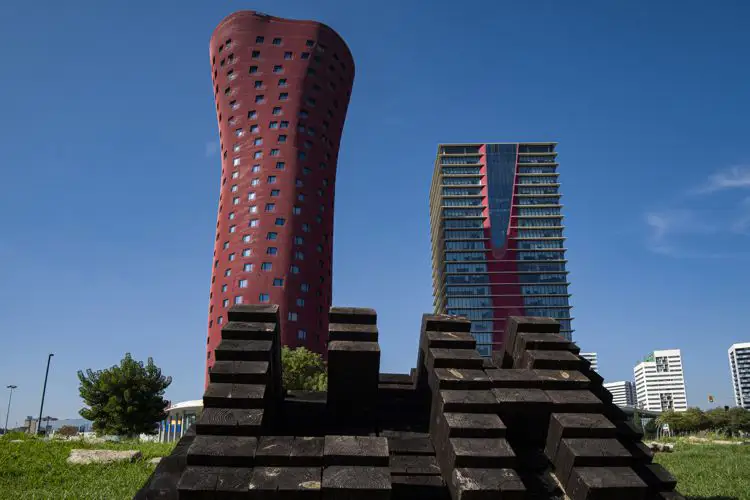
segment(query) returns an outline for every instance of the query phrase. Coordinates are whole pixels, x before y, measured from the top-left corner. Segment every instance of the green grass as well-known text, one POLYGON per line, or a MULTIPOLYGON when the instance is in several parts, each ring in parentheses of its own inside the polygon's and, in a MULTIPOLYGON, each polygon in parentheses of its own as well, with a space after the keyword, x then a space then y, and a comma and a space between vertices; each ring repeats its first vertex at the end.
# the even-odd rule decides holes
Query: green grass
POLYGON ((126 442, 122 443, 89 444, 79 441, 46 441, 15 434, 0 438, 0 499, 130 499, 149 477, 155 467, 147 462, 150 458, 169 455, 174 444, 126 442), (143 458, 132 463, 92 465, 70 465, 65 462, 72 448, 128 450, 136 449, 141 451, 143 458), (10 439, 23 439, 22 443, 11 443, 10 439))
POLYGON ((678 480, 678 491, 689 498, 721 500, 738 499, 745 500, 750 499, 750 445, 725 445, 689 444, 679 440, 675 445, 675 451, 671 453, 657 453, 655 459, 670 471, 678 480))

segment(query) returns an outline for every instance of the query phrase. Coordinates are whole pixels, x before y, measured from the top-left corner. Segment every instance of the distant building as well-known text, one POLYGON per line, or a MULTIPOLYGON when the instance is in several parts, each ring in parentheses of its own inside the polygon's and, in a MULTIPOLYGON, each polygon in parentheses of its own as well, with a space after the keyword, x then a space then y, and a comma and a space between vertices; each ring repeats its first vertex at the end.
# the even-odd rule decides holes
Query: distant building
POLYGON ((204 402, 200 399, 180 402, 171 405, 164 411, 168 414, 165 419, 159 423, 158 438, 158 442, 167 442, 178 441, 198 418, 202 412, 204 402))
POLYGON ((638 407, 651 411, 664 411, 671 410, 684 412, 687 408, 687 401, 683 367, 680 349, 672 349, 670 350, 658 350, 649 355, 645 360, 634 367, 634 374, 638 407))
POLYGON ((560 199, 556 143, 495 143, 439 144, 435 162, 430 195, 430 216, 432 251, 434 303, 435 312, 464 316, 471 320, 471 333, 476 338, 478 351, 484 356, 490 356, 493 350, 503 349, 507 317, 515 315, 552 317, 560 321, 560 333, 570 340, 572 334, 562 210, 560 199))
POLYGON ((745 343, 737 343, 732 345, 728 351, 729 361, 735 400, 735 404, 746 409, 750 409, 750 342, 745 343))
POLYGON ((637 402, 635 387, 633 383, 629 381, 617 381, 613 382, 605 383, 602 385, 612 394, 614 403, 619 406, 636 406, 636 400, 637 402))
POLYGON ((598 371, 598 357, 597 353, 593 352, 589 353, 580 353, 580 356, 587 360, 591 363, 591 369, 595 371, 598 371))

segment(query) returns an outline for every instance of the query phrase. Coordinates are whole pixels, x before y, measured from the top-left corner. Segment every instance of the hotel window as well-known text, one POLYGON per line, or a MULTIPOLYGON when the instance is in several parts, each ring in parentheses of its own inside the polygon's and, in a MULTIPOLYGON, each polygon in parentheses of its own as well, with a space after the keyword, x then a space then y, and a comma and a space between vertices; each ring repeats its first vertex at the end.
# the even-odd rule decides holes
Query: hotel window
POLYGON ((256 151, 254 154, 254 159, 261 159, 262 157, 262 151, 256 151))
POLYGON ((234 158, 233 161, 233 166, 239 166, 241 162, 241 159, 239 158, 234 158))
POLYGON ((263 81, 261 80, 256 80, 254 83, 254 87, 255 89, 259 89, 263 87, 263 81))
POLYGON ((273 203, 267 203, 265 206, 265 212, 274 212, 275 210, 275 204, 273 203))
POLYGON ((289 128, 289 122, 287 121, 281 121, 280 123, 280 127, 281 129, 285 129, 289 128))
POLYGON ((222 287, 222 292, 226 292, 227 290, 227 286, 225 283, 222 287))
POLYGON ((257 133, 259 133, 259 126, 257 125, 252 125, 250 128, 250 132, 254 134, 257 133))
POLYGON ((264 293, 260 293, 259 296, 259 302, 260 302, 264 303, 269 302, 270 298, 268 294, 264 293))
POLYGON ((272 190, 271 189, 270 196, 272 197, 276 197, 280 195, 280 190, 276 189, 272 190))
POLYGON ((276 121, 271 121, 269 124, 269 128, 272 129, 278 129, 278 122, 276 121))
POLYGON ((305 60, 310 58, 310 53, 308 52, 304 52, 302 53, 301 54, 301 59, 305 60))
POLYGON ((238 178, 239 177, 239 173, 240 172, 237 171, 233 172, 231 178, 234 179, 238 178))
POLYGON ((283 279, 281 278, 275 278, 273 281, 273 286, 278 287, 284 286, 283 285, 283 279))
POLYGON ((261 168, 260 165, 256 164, 257 165, 253 165, 252 169, 251 167, 251 172, 254 173, 255 173, 259 172, 261 168))
POLYGON ((309 284, 304 283, 302 284, 301 285, 301 291, 304 292, 308 292, 309 290, 309 284))
POLYGON ((251 238, 251 236, 249 235, 244 235, 242 239, 243 242, 250 242, 251 238))
POLYGON ((293 208, 293 213, 294 215, 298 215, 301 214, 301 207, 295 206, 293 208))
POLYGON ((276 240, 278 235, 278 233, 274 232, 269 232, 268 231, 266 240, 276 240))
POLYGON ((228 257, 229 262, 230 261, 234 261, 236 256, 236 254, 234 253, 230 253, 228 257))
POLYGON ((264 262, 263 264, 262 262, 261 269, 263 271, 271 271, 272 269, 272 263, 268 262, 264 262))
POLYGON ((290 268, 290 272, 293 274, 299 274, 299 267, 295 265, 292 265, 290 268))
POLYGON ((233 199, 233 203, 234 205, 238 205, 240 201, 240 198, 238 197, 234 197, 233 199))
POLYGON ((305 302, 303 298, 299 298, 297 299, 296 300, 296 305, 299 307, 304 307, 305 302))
POLYGON ((224 275, 225 277, 229 277, 231 274, 231 269, 226 269, 224 273, 224 275))
POLYGON ((283 135, 283 134, 278 136, 278 142, 281 143, 286 143, 287 141, 287 135, 283 135))
POLYGON ((249 227, 258 227, 259 225, 259 220, 257 219, 252 219, 249 224, 249 227))
POLYGON ((235 134, 237 137, 241 137, 244 136, 244 130, 241 128, 239 128, 235 130, 235 134))
POLYGON ((288 314, 288 320, 291 321, 297 321, 297 317, 298 317, 296 312, 291 312, 291 310, 288 314))
POLYGON ((256 66, 251 66, 249 69, 249 74, 257 74, 258 70, 258 67, 256 66))
POLYGON ((257 205, 251 205, 253 206, 249 207, 249 213, 257 213, 257 205))
POLYGON ((280 38, 275 38, 272 40, 272 44, 277 46, 282 44, 282 39, 280 38))
POLYGON ((241 148, 240 144, 236 143, 233 146, 233 152, 239 152, 241 148))
POLYGON ((255 103, 261 103, 265 102, 265 98, 264 95, 256 95, 255 99, 255 103))
POLYGON ((304 260, 304 253, 300 251, 296 251, 298 252, 295 252, 295 259, 298 260, 304 260))
POLYGON ((282 65, 274 65, 273 69, 273 73, 279 74, 283 72, 283 68, 282 65))
POLYGON ((238 186, 236 185, 232 185, 231 188, 231 192, 237 192, 238 188, 238 186))
POLYGON ((310 225, 308 223, 304 223, 302 227, 303 232, 310 232, 310 225))
POLYGON ((288 100, 288 93, 280 93, 279 96, 279 100, 282 101, 288 100))
POLYGON ((222 302, 222 306, 225 308, 229 305, 229 301, 228 299, 224 299, 222 302))
POLYGON ((251 57, 254 59, 258 59, 260 56, 260 51, 255 50, 253 51, 252 52, 251 57))
POLYGON ((266 253, 266 254, 271 255, 277 255, 278 253, 278 248, 274 247, 268 247, 266 253))
POLYGON ((251 263, 248 263, 244 264, 243 270, 246 272, 251 272, 253 269, 253 264, 251 263))
POLYGON ((280 78, 278 82, 278 87, 284 88, 288 86, 287 79, 285 78, 280 78))
POLYGON ((278 149, 271 149, 270 154, 272 156, 278 156, 280 154, 280 150, 278 149))
POLYGON ((274 107, 272 111, 272 114, 275 115, 280 115, 282 111, 282 108, 280 107, 274 107))
POLYGON ((229 247, 229 243, 227 240, 223 245, 223 249, 228 249, 229 247))
POLYGON ((234 300, 234 304, 242 304, 243 302, 243 300, 242 296, 235 296, 234 300))
POLYGON ((230 212, 228 218, 230 219, 228 220, 233 220, 235 218, 235 214, 234 212, 230 212))
POLYGON ((291 52, 285 52, 284 55, 284 59, 287 60, 291 60, 293 57, 293 53, 291 52))
POLYGON ((276 169, 280 170, 284 170, 285 168, 285 162, 277 162, 276 165, 276 169))
POLYGON ((255 146, 259 146, 263 144, 263 139, 260 137, 254 139, 254 144, 255 146))
POLYGON ((277 218, 275 221, 275 225, 278 226, 283 226, 285 223, 285 219, 283 218, 277 218))
POLYGON ((302 245, 304 242, 304 241, 303 237, 299 236, 295 236, 294 239, 294 243, 298 245, 302 245))
POLYGON ((255 200, 256 198, 256 193, 254 192, 249 192, 248 195, 247 199, 250 201, 251 200, 255 200))
POLYGON ((262 44, 264 41, 264 37, 262 36, 256 36, 256 43, 258 44, 262 44))
POLYGON ((299 329, 297 333, 297 336, 298 340, 305 340, 306 338, 306 331, 302 329, 299 329))

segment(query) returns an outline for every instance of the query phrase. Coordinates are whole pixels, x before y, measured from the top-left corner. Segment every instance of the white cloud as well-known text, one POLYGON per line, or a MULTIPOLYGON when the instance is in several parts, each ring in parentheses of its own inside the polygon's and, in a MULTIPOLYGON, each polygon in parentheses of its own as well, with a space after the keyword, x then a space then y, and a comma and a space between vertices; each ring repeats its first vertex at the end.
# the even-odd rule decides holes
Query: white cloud
POLYGON ((707 194, 730 189, 750 189, 750 166, 744 165, 739 166, 734 166, 715 173, 709 176, 705 185, 693 191, 699 194, 707 194))

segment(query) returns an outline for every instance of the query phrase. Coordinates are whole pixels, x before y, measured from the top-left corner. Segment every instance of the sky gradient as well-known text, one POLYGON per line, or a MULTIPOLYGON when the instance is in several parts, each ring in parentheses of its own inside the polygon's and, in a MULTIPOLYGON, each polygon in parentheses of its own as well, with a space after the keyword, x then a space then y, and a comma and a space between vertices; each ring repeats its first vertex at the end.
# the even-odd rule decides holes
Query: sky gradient
MULTIPOLYGON (((656 2, 462 2, 433 1, 426 10, 417 2, 263 2, 43 2, 4 5, 0 17, 0 42, 5 46, 0 111, 0 338, 3 347, 0 386, 15 384, 10 426, 38 412, 47 353, 54 352, 44 414, 75 418, 80 407, 76 369, 111 367, 130 351, 137 360, 151 356, 174 381, 166 394, 173 402, 202 397, 211 259, 220 180, 218 133, 211 89, 208 41, 214 26, 231 11, 252 8, 282 17, 319 20, 333 27, 348 42, 356 62, 355 84, 343 137, 337 177, 333 277, 334 305, 372 307, 378 310, 383 372, 406 372, 414 366, 421 314, 432 311, 428 192, 438 142, 558 141, 573 310, 574 338, 585 351, 598 351, 600 372, 609 381, 632 379, 632 367, 653 349, 682 348, 689 405, 706 407, 709 393, 721 404, 733 404, 726 351, 731 343, 749 341, 747 283, 750 258, 750 126, 748 3, 740 0, 656 2)), ((0 394, 0 409, 5 417, 7 391, 0 394)))

